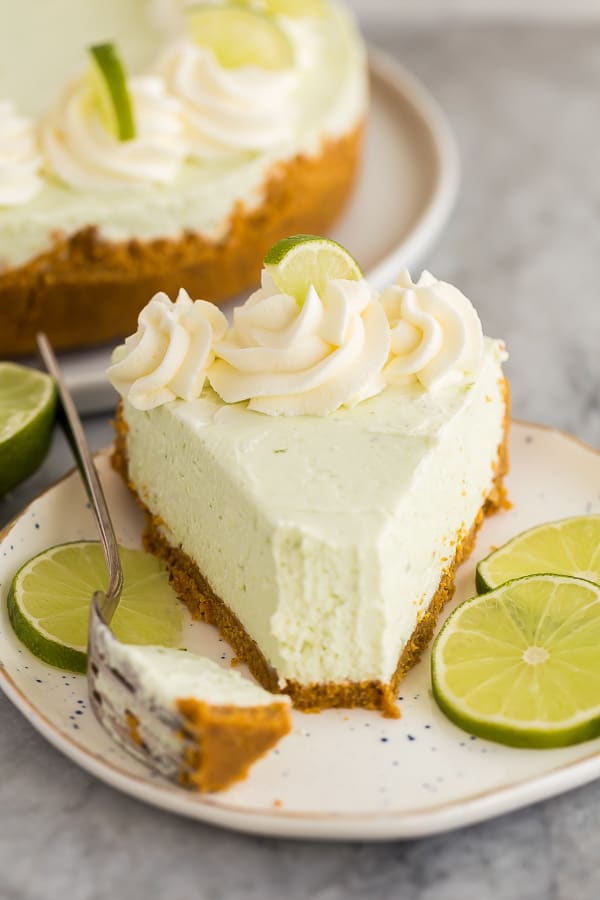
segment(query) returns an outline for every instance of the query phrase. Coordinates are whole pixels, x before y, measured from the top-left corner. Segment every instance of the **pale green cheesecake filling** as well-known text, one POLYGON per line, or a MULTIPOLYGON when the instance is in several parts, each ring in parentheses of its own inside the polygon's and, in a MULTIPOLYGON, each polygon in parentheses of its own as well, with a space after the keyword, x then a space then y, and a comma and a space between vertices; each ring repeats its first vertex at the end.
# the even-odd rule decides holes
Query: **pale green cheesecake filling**
MULTIPOLYGON (((151 710, 159 704, 168 704, 174 711, 179 700, 194 699, 215 707, 231 706, 249 708, 289 702, 287 697, 277 697, 243 676, 236 669, 224 668, 207 658, 189 652, 156 646, 139 646, 111 642, 111 663, 114 668, 135 672, 137 680, 136 692, 151 710)), ((106 670, 99 673, 98 684, 103 694, 116 701, 122 693, 122 689, 116 693, 112 686, 111 672, 106 670)), ((127 713, 125 708, 120 711, 123 716, 127 713)))
POLYGON ((209 387, 197 401, 175 401, 149 411, 136 410, 125 400, 130 477, 141 499, 164 523, 164 535, 195 562, 215 592, 232 610, 278 674, 281 684, 292 679, 304 684, 374 679, 389 682, 404 646, 427 607, 453 557, 457 540, 467 535, 492 487, 504 427, 505 407, 500 344, 486 338, 483 363, 474 382, 427 393, 419 384, 391 385, 370 400, 326 416, 267 416, 247 409, 245 404, 225 405, 209 387))
MULTIPOLYGON (((282 143, 263 151, 238 153, 226 160, 182 163, 174 180, 166 185, 147 184, 127 186, 123 191, 76 190, 46 175, 43 186, 32 200, 17 206, 0 208, 0 270, 20 266, 51 248, 54 234, 69 236, 93 224, 104 239, 117 242, 132 239, 177 238, 189 230, 215 240, 223 236, 236 203, 249 211, 263 202, 265 181, 277 165, 300 154, 318 155, 325 140, 339 138, 351 132, 364 118, 367 102, 367 82, 364 48, 351 16, 333 3, 324 17, 296 22, 281 20, 297 50, 297 64, 302 70, 293 102, 297 105, 294 132, 282 143), (313 55, 308 65, 305 58, 307 52, 313 55)), ((67 80, 86 66, 86 48, 95 41, 116 41, 131 73, 150 66, 165 44, 164 21, 159 21, 149 0, 106 0, 76 4, 68 0, 23 1, 15 5, 0 32, 0 99, 12 100, 19 112, 40 118, 67 80), (49 33, 55 33, 60 22, 60 43, 46 39, 49 33)))

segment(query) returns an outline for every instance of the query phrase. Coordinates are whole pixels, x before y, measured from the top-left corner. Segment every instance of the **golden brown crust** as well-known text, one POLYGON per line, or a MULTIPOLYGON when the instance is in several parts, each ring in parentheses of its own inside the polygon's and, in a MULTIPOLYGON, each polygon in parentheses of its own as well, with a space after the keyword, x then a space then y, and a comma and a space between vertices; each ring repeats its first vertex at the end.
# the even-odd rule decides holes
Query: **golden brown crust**
POLYGON ((287 705, 274 700, 273 705, 256 707, 213 706, 193 698, 177 700, 177 707, 184 719, 184 734, 195 745, 186 754, 186 769, 182 772, 180 780, 202 792, 223 790, 235 782, 244 779, 253 763, 267 753, 291 728, 291 718, 287 705))
MULTIPOLYGON (((171 546, 161 532, 159 519, 153 516, 136 496, 146 516, 146 526, 143 537, 145 549, 167 561, 174 588, 194 617, 215 625, 224 639, 229 643, 238 658, 245 663, 262 686, 273 692, 282 691, 290 696, 296 709, 314 711, 334 707, 358 707, 381 710, 387 717, 398 717, 397 696, 398 687, 405 674, 419 661, 421 654, 431 640, 442 608, 454 594, 454 576, 457 566, 470 555, 479 529, 485 516, 492 514, 507 505, 503 480, 508 470, 508 436, 510 405, 508 381, 503 380, 505 403, 504 434, 494 467, 493 486, 468 532, 457 535, 454 557, 442 575, 438 588, 404 648, 395 671, 389 683, 373 680, 357 682, 314 684, 308 685, 289 680, 280 689, 277 674, 233 612, 215 593, 194 562, 179 548, 171 546)), ((126 435, 127 427, 119 411, 117 415, 115 449, 111 460, 135 494, 135 489, 128 479, 126 435)))
POLYGON ((191 231, 176 240, 109 242, 102 239, 94 227, 85 228, 69 238, 56 235, 52 248, 23 266, 0 274, 0 356, 15 356, 33 351, 36 331, 45 331, 58 350, 112 341, 134 331, 139 311, 159 289, 174 297, 182 286, 195 298, 208 297, 216 303, 225 300, 258 283, 262 259, 271 245, 282 237, 301 232, 323 233, 333 223, 348 197, 359 163, 363 125, 358 125, 348 136, 325 142, 321 153, 313 158, 300 155, 273 168, 265 184, 264 202, 248 212, 240 202, 233 211, 226 235, 214 243, 191 231))

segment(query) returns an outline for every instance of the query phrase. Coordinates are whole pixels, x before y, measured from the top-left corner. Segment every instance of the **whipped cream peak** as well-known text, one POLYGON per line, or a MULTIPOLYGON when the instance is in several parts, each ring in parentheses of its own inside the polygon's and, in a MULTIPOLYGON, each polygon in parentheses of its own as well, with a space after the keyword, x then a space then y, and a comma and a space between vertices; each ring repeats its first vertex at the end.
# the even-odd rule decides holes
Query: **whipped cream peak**
MULTIPOLYGON (((231 328, 222 312, 210 302, 192 300, 183 289, 173 304, 164 292, 156 295, 140 314, 137 332, 115 351, 114 364, 107 373, 115 388, 138 409, 149 409, 175 399, 197 399, 206 380, 225 404, 247 403, 247 409, 271 415, 328 415, 343 406, 350 407, 377 394, 390 384, 417 382, 427 391, 474 382, 484 359, 484 339, 480 320, 469 300, 456 288, 424 272, 415 284, 406 271, 380 295, 364 280, 331 279, 318 289, 311 284, 302 305, 291 295, 281 291, 268 269, 263 269, 260 288, 233 311, 231 328)), ((502 342, 496 342, 499 362, 506 357, 502 342)))
POLYGON ((174 303, 163 291, 155 295, 141 312, 136 333, 125 340, 125 344, 115 350, 113 363, 107 373, 112 385, 137 409, 148 410, 175 399, 192 400, 199 396, 204 386, 207 371, 214 359, 213 342, 223 338, 227 330, 227 319, 214 304, 201 300, 193 301, 185 290, 181 289, 174 303))
POLYGON ((42 142, 49 171, 70 186, 86 190, 115 190, 148 183, 165 184, 174 179, 187 152, 181 108, 179 102, 167 92, 165 84, 157 75, 146 75, 129 79, 128 84, 132 99, 137 134, 132 140, 120 141, 108 131, 91 96, 86 76, 82 76, 69 84, 41 126, 42 142))
POLYGON ((158 64, 158 71, 165 80, 169 90, 181 103, 189 140, 190 154, 198 160, 212 160, 225 159, 239 153, 265 150, 282 144, 292 136, 295 124, 296 106, 291 96, 297 83, 299 73, 295 67, 274 71, 251 66, 230 69, 221 66, 212 50, 198 45, 190 39, 180 39, 167 49, 158 64))
POLYGON ((344 405, 351 405, 382 390, 384 386, 381 372, 388 356, 390 343, 389 329, 383 308, 366 281, 331 280, 320 294, 311 286, 301 307, 291 295, 279 292, 269 274, 263 271, 261 287, 234 314, 233 326, 225 338, 215 344, 216 361, 208 372, 209 383, 225 402, 232 403, 247 400, 250 409, 273 415, 325 415, 344 405))
POLYGON ((456 287, 437 279, 426 270, 415 284, 405 270, 396 281, 383 292, 381 302, 387 316, 391 332, 391 352, 384 373, 386 380, 393 383, 417 380, 429 391, 474 380, 482 364, 484 341, 480 319, 472 304, 456 287))
POLYGON ((0 206, 16 206, 27 202, 35 196, 42 184, 38 174, 41 167, 41 156, 39 150, 37 136, 30 120, 19 115, 10 101, 0 101, 0 206))

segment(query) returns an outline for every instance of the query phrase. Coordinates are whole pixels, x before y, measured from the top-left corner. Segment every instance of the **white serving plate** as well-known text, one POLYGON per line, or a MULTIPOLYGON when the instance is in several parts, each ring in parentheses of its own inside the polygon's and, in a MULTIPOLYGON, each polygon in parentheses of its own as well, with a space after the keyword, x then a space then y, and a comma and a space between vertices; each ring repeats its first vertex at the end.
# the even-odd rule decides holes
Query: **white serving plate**
MULTIPOLYGON (((431 698, 428 654, 409 674, 401 686, 402 719, 389 721, 377 713, 358 710, 334 710, 315 715, 293 712, 293 730, 269 756, 254 766, 248 780, 219 795, 198 795, 170 785, 132 759, 105 735, 88 707, 85 677, 53 670, 33 657, 15 638, 6 615, 6 595, 12 575, 24 561, 48 546, 63 541, 95 537, 94 523, 77 473, 73 473, 38 498, 3 532, 0 547, 0 687, 37 730, 69 758, 105 782, 148 803, 196 819, 239 830, 286 837, 375 840, 416 837, 470 824, 563 792, 600 776, 600 739, 556 751, 514 749, 469 736, 446 719, 431 698)), ((459 568, 455 604, 473 593, 475 563, 491 549, 527 527, 558 517, 600 512, 600 454, 565 434, 531 425, 514 423, 510 443, 512 466, 507 486, 513 507, 485 521, 471 560, 459 568)), ((111 470, 106 452, 98 456, 101 475, 120 541, 131 546, 140 545, 141 513, 118 476, 111 470)), ((186 644, 227 666, 232 655, 211 626, 191 622, 186 629, 186 644)))
MULTIPOLYGON (((394 60, 380 51, 372 51, 370 56, 371 102, 365 154, 359 181, 343 218, 332 231, 332 236, 352 252, 373 284, 379 288, 394 280, 402 268, 414 266, 421 260, 444 226, 454 204, 459 180, 458 154, 451 129, 441 109, 422 84, 394 60)), ((111 347, 102 348, 63 354, 61 364, 81 412, 88 413, 105 411, 114 407, 117 398, 104 374, 109 362, 111 347)))

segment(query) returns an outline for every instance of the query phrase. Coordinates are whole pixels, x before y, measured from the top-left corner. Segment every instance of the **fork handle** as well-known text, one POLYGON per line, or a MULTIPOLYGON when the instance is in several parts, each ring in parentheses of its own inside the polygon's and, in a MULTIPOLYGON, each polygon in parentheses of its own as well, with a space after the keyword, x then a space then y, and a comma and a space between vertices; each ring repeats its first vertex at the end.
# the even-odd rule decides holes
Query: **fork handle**
POLYGON ((37 343, 41 357, 48 372, 55 380, 60 400, 59 412, 61 424, 72 450, 96 519, 108 571, 109 581, 100 612, 106 624, 109 624, 118 605, 123 584, 123 575, 116 536, 96 467, 90 450, 80 418, 51 345, 45 334, 39 333, 37 337, 37 343))

